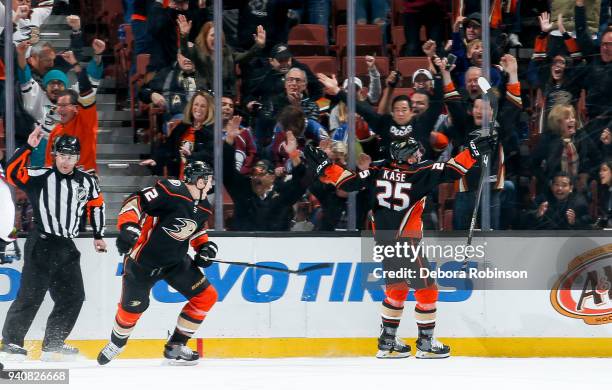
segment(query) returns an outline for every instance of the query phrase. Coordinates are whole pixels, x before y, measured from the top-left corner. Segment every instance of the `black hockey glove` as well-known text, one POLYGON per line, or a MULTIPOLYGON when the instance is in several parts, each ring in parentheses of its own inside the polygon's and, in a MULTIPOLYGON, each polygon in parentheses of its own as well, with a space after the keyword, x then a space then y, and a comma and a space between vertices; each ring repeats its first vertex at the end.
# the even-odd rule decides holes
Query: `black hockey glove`
POLYGON ((325 169, 332 164, 331 160, 330 160, 325 152, 319 148, 310 144, 306 145, 303 151, 306 162, 310 169, 314 170, 317 176, 321 176, 325 173, 325 169))
POLYGON ((215 258, 218 251, 218 247, 214 242, 208 241, 203 244, 198 251, 198 252, 194 258, 194 260, 197 266, 205 268, 211 265, 214 261, 210 260, 215 258))
POLYGON ((490 135, 482 132, 484 131, 481 129, 474 131, 469 134, 470 138, 468 145, 468 147, 473 158, 478 159, 482 156, 491 153, 494 149, 497 143, 498 134, 496 129, 492 127, 490 135))
POLYGON ((121 226, 121 229, 116 241, 116 246, 120 255, 127 254, 140 237, 141 229, 140 225, 133 223, 126 223, 121 226))

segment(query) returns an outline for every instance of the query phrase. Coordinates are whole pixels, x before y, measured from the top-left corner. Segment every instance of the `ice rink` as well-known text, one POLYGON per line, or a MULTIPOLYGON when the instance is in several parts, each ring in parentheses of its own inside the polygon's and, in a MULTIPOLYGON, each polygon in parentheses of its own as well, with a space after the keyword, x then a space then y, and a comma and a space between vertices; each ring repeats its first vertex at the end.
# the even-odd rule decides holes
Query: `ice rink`
POLYGON ((383 387, 403 389, 433 388, 438 389, 506 389, 519 390, 535 388, 542 389, 574 389, 595 387, 608 388, 611 383, 612 359, 548 358, 478 358, 456 357, 440 360, 418 360, 413 357, 407 359, 391 360, 380 360, 373 358, 306 358, 284 359, 202 359, 199 365, 190 367, 165 366, 161 360, 117 360, 104 367, 99 367, 95 361, 85 360, 68 363, 43 363, 35 360, 22 363, 6 362, 6 368, 68 368, 70 372, 70 387, 85 389, 99 388, 112 389, 134 388, 139 385, 150 385, 157 389, 178 389, 183 388, 216 389, 316 390, 335 389, 378 389, 383 387))

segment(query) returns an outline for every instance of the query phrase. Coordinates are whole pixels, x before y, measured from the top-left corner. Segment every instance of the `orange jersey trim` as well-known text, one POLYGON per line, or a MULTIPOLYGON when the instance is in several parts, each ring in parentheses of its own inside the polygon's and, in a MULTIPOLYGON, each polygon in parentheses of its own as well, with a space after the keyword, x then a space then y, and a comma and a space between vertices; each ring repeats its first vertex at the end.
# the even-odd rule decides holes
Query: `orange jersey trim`
POLYGON ((27 149, 25 152, 10 164, 7 167, 6 174, 6 178, 8 182, 14 186, 18 186, 13 180, 13 170, 17 169, 16 177, 21 183, 25 185, 29 180, 29 176, 28 171, 26 166, 28 157, 31 153, 31 149, 27 149))
POLYGON ((409 209, 406 214, 400 226, 399 237, 406 238, 422 238, 422 214, 424 209, 425 199, 426 198, 422 198, 409 209))
POLYGON ((178 197, 184 199, 188 201, 193 202, 194 200, 187 197, 186 196, 174 193, 167 189, 162 183, 158 183, 159 185, 168 195, 178 197))
POLYGON ((207 242, 208 242, 208 234, 204 234, 192 240, 191 243, 190 243, 193 248, 197 250, 200 246, 207 242))

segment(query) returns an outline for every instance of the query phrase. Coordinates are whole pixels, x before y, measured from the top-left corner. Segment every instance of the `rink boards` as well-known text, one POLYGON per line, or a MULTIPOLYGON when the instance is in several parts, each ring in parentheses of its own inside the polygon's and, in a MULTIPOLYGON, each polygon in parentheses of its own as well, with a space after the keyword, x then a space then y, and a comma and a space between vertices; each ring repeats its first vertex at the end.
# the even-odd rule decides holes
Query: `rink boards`
MULTIPOLYGON (((332 267, 303 275, 296 275, 216 264, 206 269, 207 276, 219 293, 220 301, 214 306, 192 344, 208 357, 368 356, 374 354, 380 323, 380 302, 384 297, 383 282, 371 274, 380 264, 368 260, 363 237, 214 237, 220 248, 218 256, 226 260, 253 262, 294 269, 317 263, 331 263, 332 267)), ((522 237, 477 237, 474 244, 485 246, 485 256, 472 263, 472 267, 529 272, 529 280, 467 279, 448 278, 439 280, 440 290, 436 335, 451 346, 455 355, 482 356, 612 356, 612 303, 610 287, 612 280, 612 240, 608 237, 541 237, 526 235, 522 237)), ((94 357, 110 335, 121 286, 121 260, 110 237, 108 254, 98 254, 93 251, 92 239, 77 239, 86 292, 86 301, 70 339, 89 356, 94 357)), ((167 332, 173 330, 177 316, 186 300, 161 281, 152 290, 150 307, 141 318, 122 357, 131 358, 159 357, 167 332)), ((19 288, 21 262, 0 268, 0 317, 2 321, 19 288)), ((413 343, 417 332, 413 317, 414 297, 410 294, 398 334, 413 343)), ((27 337, 32 340, 43 339, 45 321, 52 306, 48 295, 27 337)), ((459 269, 461 263, 429 257, 437 268, 449 271, 459 269)), ((427 238, 426 244, 460 245, 465 238, 427 238)))

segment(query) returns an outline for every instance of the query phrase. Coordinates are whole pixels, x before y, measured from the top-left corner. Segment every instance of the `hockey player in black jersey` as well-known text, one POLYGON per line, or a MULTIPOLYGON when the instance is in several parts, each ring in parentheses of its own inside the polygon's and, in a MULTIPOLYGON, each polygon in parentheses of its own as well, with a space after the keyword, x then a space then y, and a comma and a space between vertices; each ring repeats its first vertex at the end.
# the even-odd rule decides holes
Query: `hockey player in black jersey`
POLYGON ((162 279, 188 299, 178 318, 175 330, 164 347, 164 357, 172 362, 183 364, 197 364, 200 355, 186 345, 217 300, 217 292, 198 267, 208 267, 217 252, 217 245, 209 240, 206 228, 208 219, 211 214, 211 207, 206 198, 212 183, 212 170, 207 164, 200 161, 192 161, 185 167, 185 181, 162 179, 153 187, 145 188, 126 199, 120 212, 118 222, 120 233, 117 239, 117 247, 120 254, 125 254, 121 298, 115 319, 110 341, 98 355, 98 363, 104 365, 122 352, 139 318, 148 307, 150 290, 156 282, 162 279), (194 260, 187 256, 189 242, 196 252, 194 260))
MULTIPOLYGON (((390 160, 386 160, 381 166, 363 167, 357 174, 332 163, 321 149, 309 146, 304 151, 309 167, 315 170, 322 182, 332 184, 346 192, 366 190, 371 192, 375 239, 378 246, 406 240, 415 248, 422 237, 422 223, 421 216, 427 194, 442 182, 453 181, 466 174, 476 161, 477 157, 491 151, 495 136, 475 136, 467 149, 445 163, 429 161, 420 161, 422 150, 418 142, 412 138, 402 141, 393 141, 390 145, 390 160)), ((412 261, 402 258, 394 257, 383 260, 383 271, 396 271, 402 268, 415 269, 417 276, 409 279, 385 277, 386 289, 381 311, 382 319, 381 334, 378 340, 378 358, 402 358, 410 356, 410 347, 395 335, 401 319, 405 300, 411 287, 415 290, 415 317, 419 332, 417 342, 416 358, 442 358, 450 356, 450 347, 434 339, 434 332, 438 291, 435 281, 430 278, 421 278, 418 269, 429 268, 428 260, 418 254, 412 261)))

